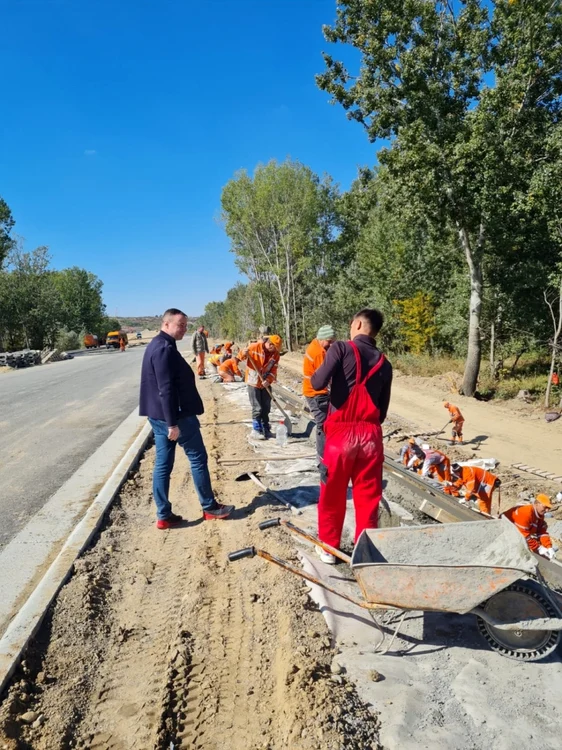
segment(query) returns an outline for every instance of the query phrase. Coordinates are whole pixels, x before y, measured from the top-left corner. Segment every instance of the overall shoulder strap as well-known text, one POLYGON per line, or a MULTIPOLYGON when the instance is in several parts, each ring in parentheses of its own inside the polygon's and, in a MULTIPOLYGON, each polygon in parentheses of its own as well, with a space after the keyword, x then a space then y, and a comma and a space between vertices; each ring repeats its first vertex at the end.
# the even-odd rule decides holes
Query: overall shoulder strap
POLYGON ((355 356, 356 364, 356 378, 355 385, 359 384, 361 381, 361 361, 359 351, 357 346, 350 340, 350 344, 355 356))
POLYGON ((379 370, 382 366, 384 364, 385 358, 384 354, 380 351, 380 357, 376 364, 370 370, 365 377, 363 382, 365 382, 379 370))

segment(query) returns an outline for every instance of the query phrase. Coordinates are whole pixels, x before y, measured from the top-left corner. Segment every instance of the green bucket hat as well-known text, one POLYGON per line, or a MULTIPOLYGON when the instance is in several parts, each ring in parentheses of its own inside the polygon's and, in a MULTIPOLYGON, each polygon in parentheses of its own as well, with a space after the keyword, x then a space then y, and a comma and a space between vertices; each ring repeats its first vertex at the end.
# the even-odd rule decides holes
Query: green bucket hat
POLYGON ((332 326, 328 325, 324 325, 319 328, 317 335, 317 340, 327 340, 335 338, 335 332, 332 326))

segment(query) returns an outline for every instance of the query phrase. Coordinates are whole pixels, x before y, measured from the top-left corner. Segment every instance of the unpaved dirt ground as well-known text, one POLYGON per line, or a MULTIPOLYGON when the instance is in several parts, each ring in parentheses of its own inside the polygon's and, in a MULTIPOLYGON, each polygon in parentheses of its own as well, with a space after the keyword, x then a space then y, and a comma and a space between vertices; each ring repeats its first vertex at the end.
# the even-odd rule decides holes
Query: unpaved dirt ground
MULTIPOLYGON (((240 468, 221 469, 217 457, 252 458, 238 409, 222 401, 218 407, 210 383, 204 382, 199 385, 207 407, 202 420, 214 487, 220 499, 237 505, 233 519, 223 522, 203 522, 185 458, 178 450, 171 491, 174 509, 187 519, 185 527, 163 532, 155 529, 151 491, 151 473, 155 450, 149 449, 137 473, 128 480, 94 546, 76 564, 73 576, 61 591, 0 706, 0 748, 7 750, 73 748, 108 750, 188 748, 242 750, 365 750, 378 747, 378 718, 359 699, 352 684, 330 672, 334 649, 323 618, 309 599, 302 581, 257 558, 228 564, 227 552, 263 541, 258 522, 287 512, 267 497, 256 495, 254 484, 233 481, 240 468)), ((271 533, 266 540, 269 552, 296 562, 297 557, 286 536, 271 533)))

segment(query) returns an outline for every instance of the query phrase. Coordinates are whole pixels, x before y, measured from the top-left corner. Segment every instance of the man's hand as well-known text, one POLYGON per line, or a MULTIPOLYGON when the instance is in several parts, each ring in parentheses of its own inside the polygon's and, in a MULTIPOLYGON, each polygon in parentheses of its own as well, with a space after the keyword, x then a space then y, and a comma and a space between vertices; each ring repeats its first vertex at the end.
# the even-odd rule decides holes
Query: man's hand
POLYGON ((168 427, 168 439, 172 441, 177 441, 179 437, 180 433, 179 427, 177 426, 171 426, 173 427, 168 427))

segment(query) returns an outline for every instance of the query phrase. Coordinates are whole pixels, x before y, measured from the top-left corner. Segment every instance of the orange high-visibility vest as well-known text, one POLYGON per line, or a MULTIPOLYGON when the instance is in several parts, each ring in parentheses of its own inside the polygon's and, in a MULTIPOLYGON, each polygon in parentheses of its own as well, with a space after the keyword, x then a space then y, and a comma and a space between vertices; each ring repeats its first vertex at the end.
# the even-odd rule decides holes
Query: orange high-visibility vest
POLYGON ((535 551, 541 545, 547 548, 551 548, 552 544, 544 518, 539 517, 533 505, 531 504, 525 504, 510 509, 503 514, 514 524, 525 538, 528 546, 530 550, 535 551))
POLYGON ((318 391, 313 388, 311 384, 311 377, 322 364, 326 356, 326 350, 322 347, 316 338, 308 346, 303 359, 303 395, 306 397, 312 397, 328 393, 328 389, 318 391))
POLYGON ((248 385, 259 388, 263 388, 262 382, 258 376, 255 366, 259 369, 260 374, 265 383, 269 386, 276 380, 279 358, 279 352, 268 352, 265 348, 264 341, 259 341, 248 346, 245 357, 247 364, 245 375, 245 379, 248 385))

